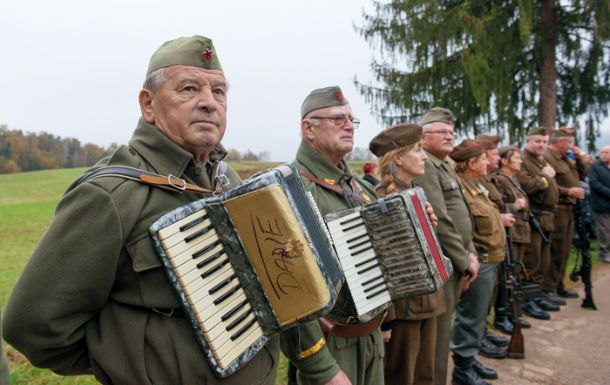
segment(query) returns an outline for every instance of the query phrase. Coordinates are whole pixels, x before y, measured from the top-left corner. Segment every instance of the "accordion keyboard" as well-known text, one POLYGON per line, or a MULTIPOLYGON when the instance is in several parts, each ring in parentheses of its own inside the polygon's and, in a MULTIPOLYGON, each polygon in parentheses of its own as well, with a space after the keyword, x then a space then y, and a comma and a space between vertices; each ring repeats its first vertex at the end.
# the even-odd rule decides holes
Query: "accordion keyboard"
POLYGON ((327 222, 327 226, 332 237, 334 245, 344 270, 346 280, 357 310, 360 315, 375 309, 392 300, 379 265, 379 261, 374 251, 363 220, 359 212, 355 212, 339 219, 327 222))
POLYGON ((208 343, 220 367, 225 368, 262 336, 263 332, 243 289, 216 233, 204 209, 182 219, 159 231, 158 236, 166 251, 167 256, 179 281, 208 343))

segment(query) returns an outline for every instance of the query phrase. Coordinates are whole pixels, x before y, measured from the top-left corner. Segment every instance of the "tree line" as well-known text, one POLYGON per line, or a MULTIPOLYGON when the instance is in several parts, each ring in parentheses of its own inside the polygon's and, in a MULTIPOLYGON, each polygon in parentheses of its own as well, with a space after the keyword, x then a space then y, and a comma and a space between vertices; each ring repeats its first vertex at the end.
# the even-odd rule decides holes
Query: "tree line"
POLYGON ((112 144, 106 148, 90 143, 83 144, 76 138, 63 138, 45 132, 35 133, 9 129, 6 125, 0 125, 0 174, 60 168, 82 167, 91 166, 105 156, 110 155, 118 145, 112 144))

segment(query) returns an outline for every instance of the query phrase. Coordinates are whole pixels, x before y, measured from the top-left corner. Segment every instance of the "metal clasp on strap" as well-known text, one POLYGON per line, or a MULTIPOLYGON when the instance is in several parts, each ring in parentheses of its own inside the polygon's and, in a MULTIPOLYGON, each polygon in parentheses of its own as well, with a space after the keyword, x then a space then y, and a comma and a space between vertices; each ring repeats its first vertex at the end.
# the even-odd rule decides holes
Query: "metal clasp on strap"
POLYGON ((170 318, 173 316, 176 311, 176 308, 165 309, 151 308, 152 311, 159 314, 164 316, 170 318))
POLYGON ((185 191, 187 185, 186 181, 171 174, 169 174, 167 178, 168 184, 180 191, 185 191))

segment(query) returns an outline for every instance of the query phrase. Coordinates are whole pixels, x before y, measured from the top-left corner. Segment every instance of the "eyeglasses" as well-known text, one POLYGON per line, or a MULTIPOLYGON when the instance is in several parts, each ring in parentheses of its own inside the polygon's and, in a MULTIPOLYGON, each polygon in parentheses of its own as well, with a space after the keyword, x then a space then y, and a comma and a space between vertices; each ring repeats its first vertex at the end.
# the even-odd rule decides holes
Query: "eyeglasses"
POLYGON ((360 121, 356 118, 349 116, 349 117, 345 115, 338 115, 340 116, 323 117, 313 116, 309 118, 312 119, 322 119, 331 120, 334 124, 336 126, 340 126, 340 127, 344 126, 347 122, 349 120, 352 124, 354 129, 358 128, 360 123, 360 121))
POLYGON ((427 131, 424 133, 430 133, 435 134, 433 133, 439 134, 443 136, 454 136, 455 134, 455 132, 450 130, 437 130, 433 131, 427 131))

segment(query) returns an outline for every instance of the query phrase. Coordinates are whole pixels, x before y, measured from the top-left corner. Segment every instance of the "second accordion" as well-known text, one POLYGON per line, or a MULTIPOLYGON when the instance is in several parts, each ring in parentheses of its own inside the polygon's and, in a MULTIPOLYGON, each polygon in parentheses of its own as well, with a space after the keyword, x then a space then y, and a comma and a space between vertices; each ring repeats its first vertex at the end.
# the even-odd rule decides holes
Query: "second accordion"
POLYGON ((325 220, 336 251, 339 257, 355 310, 361 323, 376 317, 394 301, 411 297, 432 293, 440 289, 453 272, 450 260, 444 256, 428 215, 425 206, 427 200, 423 189, 417 187, 389 195, 375 202, 359 207, 326 214, 325 220))

